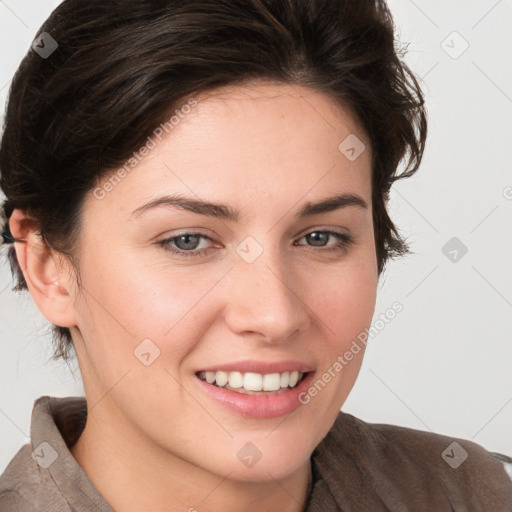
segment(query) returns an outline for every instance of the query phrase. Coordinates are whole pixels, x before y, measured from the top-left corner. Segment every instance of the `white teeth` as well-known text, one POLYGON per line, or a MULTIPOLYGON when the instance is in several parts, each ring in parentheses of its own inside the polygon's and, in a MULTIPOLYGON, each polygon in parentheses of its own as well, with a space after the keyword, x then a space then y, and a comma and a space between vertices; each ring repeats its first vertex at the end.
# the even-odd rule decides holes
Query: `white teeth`
POLYGON ((263 390, 266 391, 275 391, 280 389, 280 383, 281 377, 279 373, 275 373, 271 374, 267 374, 263 376, 263 390))
POLYGON ((299 376, 299 372, 297 371, 292 371, 294 372, 290 372, 289 380, 288 384, 290 387, 294 387, 297 383, 299 376))
POLYGON ((228 377, 229 377, 227 372, 220 371, 216 371, 218 372, 215 372, 215 380, 217 385, 221 387, 225 386, 226 385, 228 381, 228 377))
POLYGON ((230 372, 228 382, 230 387, 235 388, 239 388, 243 387, 243 377, 242 373, 238 372, 230 372))
POLYGON ((278 391, 282 388, 294 388, 303 377, 303 373, 297 371, 267 374, 262 374, 251 372, 243 373, 236 371, 232 372, 218 371, 209 371, 205 372, 200 372, 199 377, 210 384, 215 384, 219 387, 224 387, 227 383, 230 388, 237 389, 243 388, 248 391, 254 391, 258 392, 265 391, 278 391))
POLYGON ((248 372, 244 374, 243 385, 244 389, 254 391, 263 391, 263 378, 261 374, 253 373, 248 372))

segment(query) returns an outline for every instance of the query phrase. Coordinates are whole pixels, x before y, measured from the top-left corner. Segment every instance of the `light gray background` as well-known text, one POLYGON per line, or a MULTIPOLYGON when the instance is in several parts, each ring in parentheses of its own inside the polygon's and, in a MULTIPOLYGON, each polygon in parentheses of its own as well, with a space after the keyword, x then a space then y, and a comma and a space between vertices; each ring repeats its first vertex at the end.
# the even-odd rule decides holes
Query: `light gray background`
MULTIPOLYGON (((512 455, 512 314, 512 242, 510 220, 512 205, 512 67, 510 63, 512 43, 512 2, 508 0, 389 0, 401 42, 409 42, 408 63, 422 79, 429 112, 430 130, 424 162, 416 177, 397 184, 392 195, 391 214, 407 237, 415 254, 391 263, 381 281, 375 318, 398 299, 405 309, 370 341, 361 374, 343 410, 369 421, 396 424, 474 440, 490 450, 512 455), (453 236, 469 249, 464 256, 460 250, 454 263, 441 250, 453 236)), ((29 295, 10 292, 12 281, 3 251, 0 255, 0 340, 1 350, 0 397, 0 472, 28 438, 33 401, 41 395, 67 396, 84 394, 76 366, 47 362, 52 353, 47 322, 38 311, 29 295)), ((0 97, 2 113, 12 75, 46 17, 59 2, 46 0, 0 0, 0 97)))

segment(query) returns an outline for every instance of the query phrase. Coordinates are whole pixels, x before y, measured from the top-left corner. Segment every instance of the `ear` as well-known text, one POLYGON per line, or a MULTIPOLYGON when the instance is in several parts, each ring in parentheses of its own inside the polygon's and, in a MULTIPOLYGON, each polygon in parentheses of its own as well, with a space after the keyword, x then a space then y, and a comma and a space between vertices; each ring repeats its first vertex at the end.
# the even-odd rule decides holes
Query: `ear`
POLYGON ((29 290, 38 308, 47 320, 56 325, 64 327, 76 327, 76 316, 73 308, 74 304, 73 295, 71 291, 75 289, 74 280, 69 261, 62 255, 50 249, 41 239, 36 222, 21 210, 15 209, 9 219, 9 229, 14 238, 18 240, 15 244, 15 250, 18 262, 22 271, 29 290))

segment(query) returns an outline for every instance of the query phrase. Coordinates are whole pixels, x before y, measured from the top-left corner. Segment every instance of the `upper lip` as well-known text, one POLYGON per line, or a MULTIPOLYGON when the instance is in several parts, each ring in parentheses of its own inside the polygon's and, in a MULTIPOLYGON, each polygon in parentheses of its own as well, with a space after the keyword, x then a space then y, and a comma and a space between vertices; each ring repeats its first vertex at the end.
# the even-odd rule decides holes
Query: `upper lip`
POLYGON ((221 371, 232 372, 237 371, 244 373, 250 372, 263 374, 280 373, 288 371, 298 371, 304 373, 313 371, 313 367, 309 364, 291 360, 285 360, 272 362, 251 360, 245 360, 236 362, 220 363, 202 368, 197 372, 205 371, 204 372, 210 371, 212 372, 221 371))

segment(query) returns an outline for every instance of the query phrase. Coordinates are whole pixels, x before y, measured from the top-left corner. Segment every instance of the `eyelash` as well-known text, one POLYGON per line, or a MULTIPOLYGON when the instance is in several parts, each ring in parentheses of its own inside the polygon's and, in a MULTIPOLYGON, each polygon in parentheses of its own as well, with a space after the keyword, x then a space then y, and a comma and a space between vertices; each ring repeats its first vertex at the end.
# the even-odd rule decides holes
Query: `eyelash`
MULTIPOLYGON (((210 248, 197 250, 197 249, 187 251, 174 248, 169 244, 182 236, 191 235, 195 235, 207 240, 213 241, 211 238, 200 233, 186 232, 179 235, 159 241, 157 244, 163 247, 163 249, 172 253, 186 258, 191 257, 199 257, 205 255, 210 248)), ((302 235, 301 239, 313 233, 322 233, 330 235, 338 239, 338 244, 331 247, 325 248, 325 246, 318 246, 318 250, 322 252, 327 252, 338 251, 343 253, 347 252, 350 245, 354 243, 354 238, 347 234, 329 230, 315 230, 302 235)), ((314 250, 315 250, 315 246, 309 246, 314 250)))

